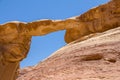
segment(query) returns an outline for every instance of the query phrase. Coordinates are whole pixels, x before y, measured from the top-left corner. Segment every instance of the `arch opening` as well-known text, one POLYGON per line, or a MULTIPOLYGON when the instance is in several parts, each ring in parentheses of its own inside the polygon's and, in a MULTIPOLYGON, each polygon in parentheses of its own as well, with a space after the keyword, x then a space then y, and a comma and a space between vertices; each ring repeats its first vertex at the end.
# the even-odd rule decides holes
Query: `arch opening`
POLYGON ((28 66, 32 66, 37 64, 42 61, 49 56, 54 52, 66 44, 64 40, 64 38, 65 30, 60 31, 55 32, 42 36, 33 36, 32 39, 31 46, 27 57, 21 62, 20 67, 23 68, 28 66))

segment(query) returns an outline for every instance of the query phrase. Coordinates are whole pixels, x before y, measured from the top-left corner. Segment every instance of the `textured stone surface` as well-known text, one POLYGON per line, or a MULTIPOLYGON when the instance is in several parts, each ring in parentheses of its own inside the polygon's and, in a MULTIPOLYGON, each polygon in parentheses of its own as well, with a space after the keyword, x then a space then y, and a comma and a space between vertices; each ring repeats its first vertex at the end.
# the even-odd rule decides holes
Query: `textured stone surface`
MULTIPOLYGON (((97 34, 113 28, 120 26, 120 0, 113 0, 108 3, 95 8, 90 10, 84 14, 81 15, 77 17, 71 18, 64 20, 60 20, 56 21, 52 20, 43 20, 31 22, 27 23, 14 21, 3 24, 0 25, 0 79, 7 80, 13 80, 15 79, 17 74, 18 74, 19 62, 25 58, 30 48, 31 38, 33 36, 37 36, 46 35, 46 34, 60 30, 66 30, 65 41, 68 43, 75 41, 72 43, 76 43, 79 41, 82 41, 87 39, 93 36, 96 36, 97 34), (8 77, 5 76, 10 76, 8 77), (78 40, 76 41, 74 40, 78 40), (89 36, 86 36, 87 35, 89 36)), ((97 59, 100 59, 102 56, 97 55, 98 56, 97 59)), ((96 56, 96 55, 92 56, 92 57, 96 56)), ((83 58, 83 60, 87 60, 85 59, 83 58)), ((113 61, 115 60, 111 60, 109 61, 113 61)), ((91 57, 88 58, 91 59, 91 57)), ((96 57, 95 58, 96 60, 96 57)))
POLYGON ((55 53, 48 58, 42 62, 35 66, 26 68, 21 70, 20 74, 17 80, 56 80, 120 80, 120 41, 120 27, 114 29, 112 29, 108 31, 98 34, 95 36, 89 39, 79 42, 78 41, 74 43, 74 42, 69 44, 55 52, 55 53))
POLYGON ((27 23, 19 22, 10 22, 3 24, 0 25, 0 79, 6 80, 10 79, 8 80, 14 80, 16 75, 17 75, 17 70, 19 66, 19 62, 24 59, 27 55, 28 52, 30 48, 31 38, 33 36, 39 36, 47 34, 51 32, 52 32, 60 30, 64 30, 69 28, 73 28, 75 26, 66 26, 69 25, 75 24, 77 23, 76 20, 72 19, 69 19, 61 21, 43 20, 27 23), (10 77, 5 77, 8 76, 10 77), (10 69, 11 67, 11 71, 10 69))
POLYGON ((16 22, 10 22, 3 24, 0 25, 0 79, 6 80, 10 79, 8 80, 14 80, 16 75, 17 75, 17 70, 19 66, 19 62, 24 59, 27 55, 28 52, 30 48, 31 38, 33 36, 39 36, 47 34, 51 32, 57 31, 60 30, 64 30, 69 28, 73 28, 75 26, 66 26, 69 25, 75 24, 77 23, 76 20, 72 19, 68 19, 66 20, 55 21, 51 20, 44 20, 36 21, 28 23, 18 22, 14 21, 16 22), (10 77, 5 77, 8 76, 10 77), (11 71, 10 69, 11 67, 11 71))
POLYGON ((75 18, 80 24, 81 25, 77 24, 74 25, 80 25, 78 26, 77 26, 73 29, 68 29, 66 30, 65 41, 68 43, 73 41, 81 37, 92 33, 96 33, 106 31, 106 30, 114 28, 120 26, 120 0, 113 0, 108 3, 103 5, 101 5, 98 7, 91 9, 85 13, 75 18))

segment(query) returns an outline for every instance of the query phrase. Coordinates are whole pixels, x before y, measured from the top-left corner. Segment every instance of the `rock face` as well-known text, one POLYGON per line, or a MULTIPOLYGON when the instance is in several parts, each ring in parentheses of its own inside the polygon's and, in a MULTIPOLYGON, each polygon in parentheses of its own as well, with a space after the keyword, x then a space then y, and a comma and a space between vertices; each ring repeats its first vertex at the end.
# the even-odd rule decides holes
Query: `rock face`
MULTIPOLYGON (((66 30, 65 39, 66 42, 71 44, 86 40, 91 37, 98 35, 98 33, 103 33, 103 32, 120 26, 120 0, 113 0, 108 3, 95 8, 90 10, 87 12, 77 17, 71 18, 64 20, 55 21, 53 20, 43 20, 26 23, 22 22, 10 22, 3 24, 0 25, 0 79, 5 80, 15 80, 17 75, 18 75, 19 64, 21 60, 23 60, 27 55, 30 48, 31 38, 33 36, 40 36, 48 34, 52 32, 58 31, 61 30, 66 30), (73 43, 70 43, 71 42, 73 43)), ((85 56, 91 60, 94 56, 94 59, 103 59, 103 55, 95 54, 96 55, 92 55, 92 57, 85 56)), ((82 60, 82 61, 86 60, 87 62, 86 58, 82 57, 80 61, 82 60)), ((113 60, 110 59, 110 61, 115 62, 113 58, 113 60)), ((116 42, 117 43, 113 43, 114 41, 112 42, 114 46, 114 44, 119 44, 116 42)), ((61 53, 58 56, 60 57, 62 56, 59 56, 61 53)), ((50 64, 45 63, 48 65, 50 64)), ((85 49, 87 47, 86 45, 85 49)), ((52 60, 52 58, 49 59, 52 60)), ((67 59, 68 58, 64 59, 67 60, 67 59)), ((91 42, 90 44, 92 44, 91 42)), ((70 53, 72 53, 71 51, 70 53)), ((69 58, 71 58, 72 56, 69 58)), ((44 72, 46 72, 45 70, 44 72)), ((102 43, 101 44, 102 46, 102 43)), ((94 47, 94 44, 93 45, 94 47)), ((91 50, 92 52, 92 49, 91 50)))
POLYGON ((106 31, 106 30, 114 28, 120 26, 120 0, 113 0, 108 3, 103 5, 101 5, 98 7, 91 9, 85 13, 75 18, 80 24, 81 25, 77 24, 75 25, 80 25, 74 28, 75 29, 70 29, 70 28, 66 30, 65 41, 68 43, 73 41, 84 36, 92 33, 96 33, 106 31))
POLYGON ((97 34, 93 37, 89 39, 82 41, 79 42, 78 40, 71 43, 62 48, 54 53, 48 58, 42 62, 35 66, 26 68, 21 70, 20 74, 17 80, 120 80, 120 41, 120 27, 107 31, 102 33, 97 34))

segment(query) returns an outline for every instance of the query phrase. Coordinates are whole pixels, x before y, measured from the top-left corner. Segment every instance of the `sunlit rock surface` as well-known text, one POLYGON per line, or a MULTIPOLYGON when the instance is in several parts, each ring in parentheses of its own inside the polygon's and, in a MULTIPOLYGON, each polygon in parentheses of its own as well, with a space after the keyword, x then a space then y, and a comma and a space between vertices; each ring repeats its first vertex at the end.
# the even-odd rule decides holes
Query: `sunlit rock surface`
POLYGON ((85 13, 75 18, 80 24, 81 25, 77 24, 79 23, 75 24, 77 26, 73 29, 70 29, 70 28, 66 30, 65 41, 68 43, 73 41, 79 38, 92 33, 96 33, 106 31, 106 30, 114 28, 120 26, 120 0, 112 0, 108 3, 103 5, 101 5, 98 7, 91 9, 85 13))
MULTIPOLYGON (((38 80, 44 79, 49 79, 53 80, 58 78, 59 80, 61 79, 68 80, 69 77, 75 74, 76 78, 77 77, 76 72, 70 72, 75 70, 76 65, 81 66, 82 70, 80 70, 84 72, 80 72, 81 73, 85 72, 83 68, 85 68, 85 70, 90 68, 93 71, 94 67, 84 67, 92 63, 96 65, 98 63, 107 67, 109 63, 111 67, 112 66, 115 66, 110 63, 117 65, 117 62, 119 62, 118 56, 116 53, 119 53, 118 46, 119 48, 119 28, 116 28, 120 26, 120 0, 111 0, 110 2, 92 9, 81 15, 73 18, 71 18, 64 20, 56 20, 58 21, 52 20, 40 20, 28 23, 15 21, 6 23, 0 25, 0 79, 5 80, 15 80, 19 72, 19 65, 20 61, 27 57, 28 52, 30 48, 31 38, 33 36, 42 36, 50 33, 53 32, 61 30, 66 30, 65 39, 66 42, 69 43, 66 47, 64 47, 57 52, 53 54, 54 55, 41 63, 36 67, 35 66, 36 75, 28 77, 32 79, 33 77, 35 79, 32 80, 37 80, 36 76, 40 76, 38 80), (113 49, 113 51, 118 51, 113 55, 111 51, 111 49, 113 49), (68 77, 65 78, 60 77, 62 78, 59 77, 64 75, 68 77), (113 29, 115 30, 106 32, 105 31, 113 29), (106 58, 104 57, 108 55, 111 58, 106 58), (88 41, 93 38, 95 39, 92 41, 88 41), (68 71, 64 73, 63 69, 64 70, 68 70, 68 71), (107 60, 106 64, 103 62, 107 60), (84 64, 82 69, 82 63, 83 64, 84 64), (98 47, 101 45, 103 47, 98 47), (101 52, 102 53, 97 53, 97 52, 101 52), (54 77, 56 74, 56 78, 54 77), (96 37, 99 36, 100 38, 96 37), (49 66, 50 68, 46 67, 49 66), (78 51, 75 50, 77 49, 78 51), (107 54, 102 54, 105 53, 107 54), (42 64, 42 69, 41 67, 42 64)), ((32 71, 31 75, 33 74, 34 67, 29 67, 29 69, 27 68, 21 72, 21 74, 18 79, 20 80, 25 77, 22 77, 27 75, 26 72, 30 72, 32 71)), ((26 79, 29 80, 28 78, 27 76, 26 79)), ((79 73, 79 69, 78 71, 77 69, 78 73, 79 73)), ((95 73, 94 70, 93 73, 95 73)), ((90 74, 92 74, 91 71, 90 74)), ((109 69, 112 70, 111 68, 109 69)))
POLYGON ((79 42, 78 40, 71 43, 60 49, 54 53, 52 55, 42 62, 35 66, 26 68, 21 70, 20 74, 17 80, 23 80, 21 79, 28 80, 120 80, 120 41, 120 27, 114 29, 101 33, 97 34, 89 39, 79 42))

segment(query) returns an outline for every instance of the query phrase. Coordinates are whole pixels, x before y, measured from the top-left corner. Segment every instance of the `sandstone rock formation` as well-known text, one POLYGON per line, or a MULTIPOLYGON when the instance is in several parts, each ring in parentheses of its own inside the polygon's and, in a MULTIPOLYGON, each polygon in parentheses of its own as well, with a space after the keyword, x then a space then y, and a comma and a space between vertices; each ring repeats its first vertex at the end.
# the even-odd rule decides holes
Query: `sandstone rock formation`
POLYGON ((75 18, 80 24, 81 25, 77 24, 74 25, 80 25, 78 26, 77 26, 73 29, 68 29, 66 30, 65 41, 68 43, 73 41, 81 37, 92 33, 96 33, 106 31, 106 30, 114 28, 120 26, 120 0, 113 0, 108 3, 103 5, 101 5, 98 7, 91 9, 85 13, 75 18))
POLYGON ((28 52, 30 48, 30 45, 32 36, 39 36, 47 34, 51 32, 57 31, 60 30, 64 30, 70 28, 74 28, 74 26, 67 26, 69 25, 73 25, 77 23, 79 23, 74 19, 68 19, 66 20, 61 21, 46 20, 42 20, 28 23, 18 22, 10 22, 3 24, 0 25, 0 79, 5 80, 15 80, 17 74, 17 70, 19 66, 19 62, 24 59, 27 55, 28 52), (9 77, 6 77, 7 76, 9 77))
POLYGON ((78 41, 81 41, 96 35, 98 33, 103 32, 110 29, 115 28, 120 26, 120 1, 118 0, 113 0, 108 3, 95 8, 90 10, 84 14, 81 15, 77 17, 71 19, 71 18, 64 20, 55 21, 53 20, 43 20, 26 23, 22 22, 10 22, 3 24, 0 25, 0 79, 5 80, 15 80, 16 76, 18 73, 17 71, 19 67, 19 62, 25 58, 30 48, 31 38, 33 36, 38 36, 45 35, 52 32, 60 30, 66 30, 65 41, 68 43, 77 40, 75 43, 78 41), (88 35, 90 36, 87 36, 88 35), (6 77, 7 76, 9 77, 6 77))
POLYGON ((77 42, 75 41, 69 44, 57 51, 51 56, 42 62, 35 66, 26 68, 21 70, 20 74, 17 80, 120 80, 120 41, 120 27, 116 28, 102 33, 96 34, 97 35, 91 38, 80 42, 78 40, 77 42))

